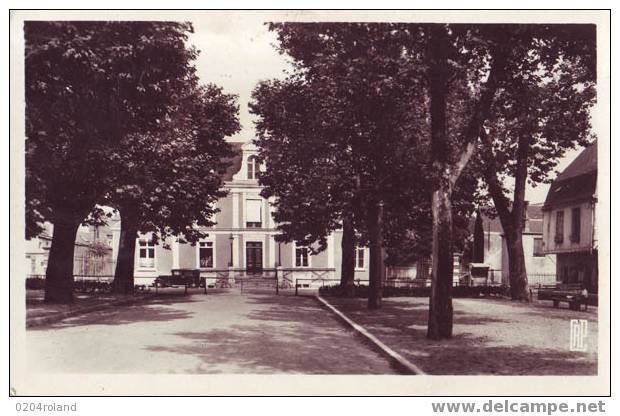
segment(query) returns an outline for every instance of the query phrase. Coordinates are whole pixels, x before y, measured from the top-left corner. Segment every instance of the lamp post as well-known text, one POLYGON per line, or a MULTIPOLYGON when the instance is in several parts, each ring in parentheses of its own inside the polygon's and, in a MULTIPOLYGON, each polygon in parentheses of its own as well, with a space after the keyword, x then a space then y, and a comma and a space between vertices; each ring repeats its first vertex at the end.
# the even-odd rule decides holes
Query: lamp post
POLYGON ((233 265, 233 247, 234 237, 232 233, 231 233, 229 237, 230 245, 230 257, 228 265, 230 267, 234 266, 233 265))
POLYGON ((281 242, 278 242, 278 267, 281 267, 281 242))
POLYGON ((282 243, 278 242, 278 261, 277 263, 275 277, 276 275, 276 295, 280 294, 279 293, 279 283, 278 268, 281 267, 281 244, 282 243))

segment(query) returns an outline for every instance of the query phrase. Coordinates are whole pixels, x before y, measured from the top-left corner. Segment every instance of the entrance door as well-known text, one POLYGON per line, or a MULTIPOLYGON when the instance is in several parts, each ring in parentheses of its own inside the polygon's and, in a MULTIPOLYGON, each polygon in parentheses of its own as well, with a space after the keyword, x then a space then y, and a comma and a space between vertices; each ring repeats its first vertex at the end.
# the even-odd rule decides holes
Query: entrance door
POLYGON ((246 268, 248 273, 262 273, 263 269, 262 258, 262 242, 246 242, 246 268))

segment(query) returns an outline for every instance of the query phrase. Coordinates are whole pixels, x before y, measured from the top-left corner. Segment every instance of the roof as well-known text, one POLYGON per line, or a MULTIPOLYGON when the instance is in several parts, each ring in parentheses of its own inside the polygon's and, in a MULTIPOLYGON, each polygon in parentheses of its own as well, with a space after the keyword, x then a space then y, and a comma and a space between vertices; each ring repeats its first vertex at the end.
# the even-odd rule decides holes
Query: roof
POLYGON ((535 204, 529 204, 527 208, 527 217, 526 232, 542 234, 543 230, 543 203, 537 203, 535 204))
MULTIPOLYGON (((484 214, 481 214, 483 223, 483 228, 485 233, 488 232, 495 232, 502 233, 503 230, 499 216, 492 218, 484 214)), ((472 219, 471 227, 472 233, 474 229, 475 215, 473 221, 472 219)))
POLYGON ((244 144, 244 142, 230 142, 233 151, 235 155, 231 158, 227 160, 231 162, 231 163, 222 177, 222 181, 231 181, 234 175, 240 170, 242 163, 242 147, 244 144))
MULTIPOLYGON (((527 221, 525 233, 542 233, 543 228, 542 223, 543 214, 542 213, 542 209, 543 205, 539 203, 535 204, 528 204, 527 209, 527 221)), ((485 233, 490 232, 503 233, 503 229, 498 215, 492 218, 482 213, 483 227, 485 233)), ((470 232, 474 233, 475 213, 470 222, 470 232)))
POLYGON ((578 156, 555 180, 552 184, 547 195, 544 205, 544 209, 550 209, 556 206, 567 205, 572 203, 590 199, 595 195, 597 179, 597 141, 582 151, 578 156))
POLYGON ((527 210, 527 216, 529 220, 541 220, 542 222, 543 214, 542 210, 543 204, 541 203, 537 203, 535 204, 529 204, 527 210))
POLYGON ((582 151, 564 171, 559 174, 555 181, 560 181, 597 171, 597 143, 595 140, 593 143, 582 151))

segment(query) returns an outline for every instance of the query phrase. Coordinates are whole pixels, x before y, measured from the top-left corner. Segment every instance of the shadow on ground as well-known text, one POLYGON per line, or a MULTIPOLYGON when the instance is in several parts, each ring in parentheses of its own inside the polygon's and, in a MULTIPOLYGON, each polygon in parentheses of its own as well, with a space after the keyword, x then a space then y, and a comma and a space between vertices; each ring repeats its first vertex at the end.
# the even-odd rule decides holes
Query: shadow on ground
MULTIPOLYGON (((380 310, 370 311, 365 308, 365 300, 326 298, 334 305, 357 323, 362 325, 389 346, 396 350, 430 374, 452 375, 463 374, 534 375, 595 375, 597 371, 596 355, 568 351, 568 342, 555 348, 539 348, 527 343, 515 342, 511 345, 501 345, 506 337, 504 331, 510 331, 514 328, 511 339, 519 339, 519 333, 513 333, 522 330, 510 316, 491 316, 487 314, 455 310, 454 315, 455 332, 452 340, 432 341, 426 338, 428 311, 427 301, 420 300, 414 303, 397 300, 386 301, 380 310)), ((530 315, 527 319, 535 319, 531 316, 546 316, 545 309, 531 308, 519 312, 530 315)), ((521 332, 523 338, 529 335, 525 332, 521 332)), ((483 300, 479 306, 486 306, 483 300)))
POLYGON ((256 306, 247 316, 247 324, 232 325, 224 329, 172 333, 183 340, 176 345, 170 346, 153 346, 145 348, 151 352, 170 352, 178 354, 189 354, 202 360, 204 364, 199 371, 209 373, 292 373, 315 374, 396 374, 385 359, 370 349, 360 344, 359 340, 348 330, 342 326, 317 305, 313 299, 284 296, 280 297, 248 295, 247 302, 256 306))
POLYGON ((173 307, 173 305, 180 305, 188 303, 193 303, 202 301, 199 297, 192 297, 175 294, 167 294, 163 295, 158 295, 138 305, 125 305, 108 308, 69 318, 51 325, 42 327, 29 328, 29 331, 38 331, 47 330, 53 328, 57 329, 75 327, 86 325, 123 325, 141 322, 166 321, 184 319, 192 317, 194 313, 183 309, 173 307))

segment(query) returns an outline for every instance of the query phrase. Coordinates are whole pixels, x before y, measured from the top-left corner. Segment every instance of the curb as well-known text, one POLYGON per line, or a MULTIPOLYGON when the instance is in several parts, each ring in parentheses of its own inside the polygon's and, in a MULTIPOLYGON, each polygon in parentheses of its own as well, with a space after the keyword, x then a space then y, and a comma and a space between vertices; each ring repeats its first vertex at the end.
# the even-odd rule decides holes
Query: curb
POLYGON ((141 295, 143 296, 127 299, 123 299, 116 301, 78 308, 76 309, 51 315, 39 317, 33 317, 29 319, 26 319, 26 328, 40 327, 64 320, 64 319, 89 313, 106 309, 115 306, 126 306, 154 297, 154 295, 141 295))
POLYGON ((319 295, 316 295, 315 298, 337 316, 341 320, 349 326, 360 335, 368 341, 396 367, 401 373, 411 375, 426 375, 426 373, 420 368, 386 345, 360 325, 356 323, 319 295))

